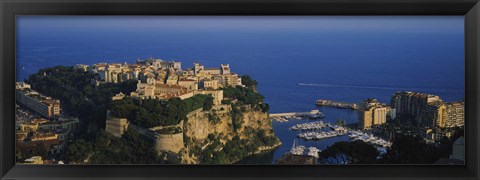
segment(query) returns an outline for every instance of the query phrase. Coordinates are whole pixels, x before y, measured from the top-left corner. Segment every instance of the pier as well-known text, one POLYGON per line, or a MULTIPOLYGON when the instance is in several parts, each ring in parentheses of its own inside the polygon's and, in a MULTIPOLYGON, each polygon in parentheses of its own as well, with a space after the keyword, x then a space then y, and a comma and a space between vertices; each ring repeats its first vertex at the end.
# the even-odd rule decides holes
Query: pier
POLYGON ((349 132, 343 131, 331 131, 325 132, 327 131, 322 131, 320 132, 307 132, 298 134, 297 137, 307 140, 321 140, 329 138, 331 138, 339 136, 345 135, 349 132))
POLYGON ((328 100, 316 100, 316 105, 319 106, 326 106, 340 108, 356 110, 358 110, 358 105, 354 103, 349 103, 336 101, 328 100))
POLYGON ((308 112, 295 112, 277 113, 272 113, 270 114, 270 118, 279 122, 288 122, 288 119, 294 119, 301 120, 303 116, 304 117, 312 119, 324 118, 325 116, 323 113, 318 110, 312 110, 308 112))
POLYGON ((322 121, 319 121, 315 122, 300 124, 295 124, 297 125, 291 127, 290 130, 300 131, 315 130, 319 130, 321 131, 313 131, 301 133, 296 136, 298 137, 307 140, 319 140, 336 137, 339 136, 345 135, 350 132, 349 131, 348 129, 341 126, 331 125, 333 124, 327 123, 323 123, 322 121), (334 131, 326 131, 321 129, 327 127, 333 130, 334 131))
POLYGON ((361 131, 351 131, 348 133, 350 133, 349 137, 354 140, 360 140, 367 143, 377 146, 384 147, 390 147, 392 146, 392 142, 390 142, 378 137, 376 137, 372 134, 365 133, 361 131))
POLYGON ((306 117, 304 116, 316 118, 322 117, 324 116, 323 113, 318 110, 312 110, 308 112, 295 112, 277 113, 272 113, 271 112, 270 117, 274 118, 273 117, 306 117))
POLYGON ((297 124, 289 128, 290 130, 299 131, 314 130, 318 130, 324 128, 328 126, 328 124, 327 124, 322 121, 315 121, 317 122, 312 122, 300 124, 297 124))

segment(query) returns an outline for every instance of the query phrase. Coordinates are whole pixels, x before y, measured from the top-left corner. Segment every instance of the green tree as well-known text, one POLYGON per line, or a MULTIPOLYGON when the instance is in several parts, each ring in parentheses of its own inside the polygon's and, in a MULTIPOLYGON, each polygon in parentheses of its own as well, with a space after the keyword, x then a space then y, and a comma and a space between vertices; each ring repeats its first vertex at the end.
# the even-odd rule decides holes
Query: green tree
POLYGON ((319 153, 321 160, 330 164, 369 164, 377 162, 378 153, 375 147, 362 141, 356 140, 358 141, 348 142, 344 141, 338 142, 329 147, 323 151, 319 153))
POLYGON ((34 147, 30 148, 25 148, 24 146, 20 146, 16 149, 18 153, 17 159, 18 161, 22 161, 29 158, 33 156, 40 156, 44 159, 46 159, 48 154, 48 149, 49 149, 44 142, 40 142, 38 143, 34 143, 34 147))
POLYGON ((386 163, 407 164, 431 164, 441 158, 448 158, 451 151, 449 151, 450 145, 444 146, 441 144, 427 144, 421 137, 408 135, 397 134, 391 148, 389 148, 387 152, 383 157, 382 162, 386 163))
POLYGON ((141 135, 133 130, 129 129, 119 138, 108 135, 101 135, 96 140, 95 144, 106 143, 107 140, 109 143, 105 145, 101 145, 98 149, 97 147, 90 159, 92 164, 145 164, 166 163, 158 158, 157 154, 153 148, 152 142, 147 140, 141 135))
POLYGON ((101 130, 97 133, 96 137, 95 142, 93 146, 93 147, 95 151, 99 151, 105 149, 109 146, 110 143, 112 138, 114 138, 109 133, 103 130, 101 130))
POLYGON ((79 139, 74 142, 74 143, 69 145, 66 152, 66 160, 70 163, 83 163, 84 160, 88 158, 89 155, 93 152, 92 149, 92 145, 88 142, 82 139, 79 139))
MULTIPOLYGON (((240 86, 235 86, 237 87, 225 87, 222 89, 224 92, 224 98, 230 99, 234 99, 238 100, 240 104, 247 104, 256 107, 263 103, 264 96, 263 96, 254 90, 249 88, 245 88, 240 86)), ((265 104, 263 108, 267 108, 265 104)))
POLYGON ((50 68, 40 69, 36 74, 32 74, 26 81, 31 85, 32 89, 40 92, 40 93, 60 100, 63 113, 69 115, 76 116, 80 119, 81 131, 82 134, 89 133, 94 134, 104 126, 105 115, 112 96, 120 92, 127 94, 136 90, 136 80, 130 80, 120 83, 106 83, 96 86, 90 82, 98 76, 91 72, 84 72, 79 70, 75 70, 72 66, 56 66, 50 68))
POLYGON ((242 84, 246 86, 246 87, 253 88, 257 86, 258 84, 258 82, 250 77, 249 75, 242 75, 241 78, 242 84))
POLYGON ((211 109, 213 106, 213 102, 214 98, 211 96, 207 96, 203 101, 203 109, 206 111, 212 110, 211 109))

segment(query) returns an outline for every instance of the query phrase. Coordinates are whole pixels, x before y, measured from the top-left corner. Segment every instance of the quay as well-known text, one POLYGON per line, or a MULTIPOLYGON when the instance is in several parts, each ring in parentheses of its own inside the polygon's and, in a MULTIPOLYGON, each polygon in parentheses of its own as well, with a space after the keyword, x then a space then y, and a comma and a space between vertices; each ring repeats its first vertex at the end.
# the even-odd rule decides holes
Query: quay
POLYGON ((277 113, 272 113, 270 114, 270 118, 275 119, 286 119, 302 119, 299 117, 305 117, 313 119, 322 118, 326 117, 325 116, 323 113, 318 110, 315 109, 308 112, 295 112, 277 113))
POLYGON ((345 135, 349 132, 345 131, 331 131, 325 132, 327 131, 322 131, 320 132, 306 132, 298 134, 297 137, 307 140, 321 140, 329 138, 331 138, 339 136, 345 135))
POLYGON ((387 148, 392 146, 392 142, 390 142, 381 138, 377 137, 376 137, 372 134, 365 133, 361 131, 352 131, 348 132, 350 133, 349 137, 354 140, 360 140, 367 143, 372 144, 376 146, 387 148))
POLYGON ((316 105, 319 106, 327 106, 331 107, 342 108, 349 109, 358 110, 358 105, 354 103, 348 103, 335 101, 329 100, 323 100, 319 99, 321 100, 316 100, 316 105))
POLYGON ((333 125, 329 123, 324 123, 321 121, 319 121, 314 123, 310 123, 298 124, 290 128, 290 130, 303 130, 301 131, 310 130, 321 130, 325 127, 328 127, 334 131, 313 131, 301 133, 296 136, 305 140, 320 140, 339 136, 346 135, 350 131, 346 128, 341 126, 333 125))
POLYGON ((313 130, 317 130, 322 129, 328 126, 330 126, 327 122, 327 124, 322 121, 315 121, 317 122, 312 122, 300 124, 297 124, 289 128, 290 130, 299 131, 313 130))

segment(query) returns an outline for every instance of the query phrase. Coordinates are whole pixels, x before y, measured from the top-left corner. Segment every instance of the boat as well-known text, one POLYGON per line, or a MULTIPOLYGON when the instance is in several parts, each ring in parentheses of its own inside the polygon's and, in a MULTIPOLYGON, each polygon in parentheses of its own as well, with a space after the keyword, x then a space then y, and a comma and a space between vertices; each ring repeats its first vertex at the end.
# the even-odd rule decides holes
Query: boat
POLYGON ((391 147, 392 143, 385 140, 381 138, 377 137, 376 137, 372 134, 365 133, 360 131, 351 131, 349 137, 354 140, 358 140, 375 145, 375 146, 386 147, 391 147))
POLYGON ((292 146, 292 147, 290 151, 291 154, 296 155, 302 155, 304 154, 305 146, 299 145, 297 145, 297 142, 295 138, 292 146))
POLYGON ((328 132, 307 132, 298 134, 297 137, 307 140, 320 140, 334 137, 341 136, 347 134, 347 132, 343 131, 330 131, 328 132))
POLYGON ((307 123, 297 124, 289 128, 291 130, 297 131, 302 130, 302 131, 309 130, 316 130, 321 129, 327 126, 323 121, 314 121, 316 122, 311 122, 307 123))
POLYGON ((307 155, 310 156, 317 158, 319 157, 319 152, 320 152, 322 151, 315 147, 309 147, 308 150, 309 148, 309 153, 308 151, 307 155))

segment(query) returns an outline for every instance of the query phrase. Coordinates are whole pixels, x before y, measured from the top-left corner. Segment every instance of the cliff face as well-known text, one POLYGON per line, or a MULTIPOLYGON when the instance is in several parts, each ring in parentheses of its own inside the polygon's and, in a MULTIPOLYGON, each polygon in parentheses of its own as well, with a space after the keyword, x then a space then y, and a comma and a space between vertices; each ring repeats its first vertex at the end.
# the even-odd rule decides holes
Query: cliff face
MULTIPOLYGON (((257 132, 262 129, 266 136, 274 137, 271 121, 268 117, 268 113, 251 109, 245 106, 240 116, 240 126, 235 127, 231 112, 233 108, 229 105, 219 105, 221 106, 216 106, 210 111, 204 111, 200 109, 192 112, 187 115, 188 119, 184 124, 183 128, 185 147, 179 154, 182 163, 189 164, 196 164, 200 162, 198 148, 199 147, 201 152, 214 142, 212 139, 217 139, 222 145, 230 141, 236 136, 243 140, 255 139, 257 134, 252 132, 257 132)), ((256 152, 272 149, 281 144, 276 137, 274 138, 278 141, 274 145, 266 146, 260 146, 256 148, 256 152)))
POLYGON ((204 110, 200 109, 192 112, 187 115, 188 120, 184 124, 184 131, 185 137, 190 138, 193 142, 197 143, 202 142, 207 138, 209 134, 225 136, 232 136, 233 130, 232 123, 232 119, 229 112, 231 108, 230 106, 223 105, 220 107, 214 107, 219 110, 203 111, 204 110), (213 122, 209 116, 218 118, 217 122, 213 122), (224 110, 222 111, 220 110, 223 106, 224 110))
POLYGON ((247 138, 247 134, 246 131, 250 128, 257 130, 263 129, 269 135, 273 135, 273 131, 270 119, 268 113, 265 113, 261 111, 252 110, 249 108, 247 108, 247 112, 244 112, 241 116, 241 125, 238 129, 237 133, 241 134, 240 138, 243 139, 243 138, 247 138))

